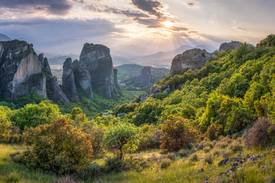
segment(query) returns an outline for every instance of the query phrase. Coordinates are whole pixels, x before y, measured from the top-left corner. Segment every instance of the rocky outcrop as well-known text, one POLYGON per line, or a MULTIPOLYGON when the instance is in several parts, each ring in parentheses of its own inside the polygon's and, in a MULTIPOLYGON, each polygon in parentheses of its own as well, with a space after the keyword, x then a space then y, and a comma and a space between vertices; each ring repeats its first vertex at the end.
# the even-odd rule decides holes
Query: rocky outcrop
POLYGON ((0 48, 0 56, 1 54, 0 63, 0 95, 3 100, 9 98, 14 99, 14 98, 22 96, 26 94, 34 88, 37 93, 46 98, 47 97, 46 84, 46 77, 42 71, 43 63, 39 59, 36 53, 35 53, 31 44, 30 45, 23 41, 13 40, 14 41, 2 42, 0 48))
POLYGON ((135 77, 130 78, 125 80, 122 80, 121 83, 128 83, 133 84, 137 86, 151 86, 150 80, 152 79, 152 75, 151 68, 149 67, 144 67, 142 70, 140 75, 135 77))
POLYGON ((80 57, 79 66, 82 70, 86 70, 90 73, 91 81, 92 85, 100 92, 103 97, 110 99, 112 96, 112 92, 119 94, 118 89, 116 86, 116 84, 114 72, 112 59, 110 53, 110 49, 107 47, 103 45, 98 45, 90 44, 86 43, 83 48, 80 57))
POLYGON ((73 63, 74 74, 75 76, 76 82, 78 82, 85 93, 86 94, 88 98, 92 99, 94 98, 92 90, 91 81, 91 77, 89 71, 85 70, 83 70, 79 67, 78 66, 78 62, 76 59, 73 63))
POLYGON ((149 92, 143 94, 139 96, 139 101, 137 102, 144 102, 148 99, 147 98, 151 97, 155 98, 158 95, 160 95, 164 93, 169 94, 171 90, 171 89, 170 85, 165 86, 164 84, 162 87, 158 87, 156 88, 152 87, 149 92))
POLYGON ((75 79, 73 69, 73 65, 72 60, 71 58, 67 58, 65 62, 63 63, 63 67, 62 84, 63 88, 65 88, 68 92, 70 94, 71 98, 75 100, 80 101, 77 90, 75 82, 75 79))
POLYGON ((242 44, 242 42, 236 41, 232 41, 228 43, 222 43, 219 49, 219 53, 220 52, 224 51, 228 48, 235 50, 242 44))
POLYGON ((117 77, 118 71, 117 69, 112 70, 114 71, 114 83, 116 88, 121 91, 121 89, 119 85, 117 77))
POLYGON ((212 58, 212 55, 205 50, 197 49, 193 49, 185 51, 183 54, 181 54, 177 55, 173 60, 170 72, 170 77, 172 77, 179 72, 183 70, 188 68, 190 69, 194 69, 199 67, 203 67, 205 65, 206 61, 212 58))
POLYGON ((43 69, 46 75, 47 79, 47 86, 48 90, 47 92, 48 98, 54 101, 55 102, 64 101, 62 102, 70 103, 70 101, 59 85, 56 77, 53 76, 51 70, 49 63, 47 58, 45 58, 44 59, 42 54, 41 58, 40 55, 39 56, 41 59, 42 57, 43 59, 44 65, 44 69, 43 69))

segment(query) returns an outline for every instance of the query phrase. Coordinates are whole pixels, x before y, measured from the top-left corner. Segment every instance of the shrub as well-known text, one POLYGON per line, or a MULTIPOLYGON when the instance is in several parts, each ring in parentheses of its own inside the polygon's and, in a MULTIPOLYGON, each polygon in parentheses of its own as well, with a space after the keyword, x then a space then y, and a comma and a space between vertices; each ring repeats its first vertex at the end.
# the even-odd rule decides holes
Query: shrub
POLYGON ((47 171, 52 171, 56 173, 63 174, 75 170, 79 167, 84 165, 90 162, 93 158, 93 153, 92 146, 90 142, 90 136, 78 130, 72 126, 68 124, 66 118, 61 118, 56 120, 51 124, 40 126, 39 131, 36 132, 34 138, 35 139, 34 146, 32 151, 25 151, 23 155, 23 163, 27 165, 30 168, 40 168, 47 171))
POLYGON ((243 150, 243 146, 239 143, 235 142, 236 143, 233 143, 229 145, 229 149, 232 150, 233 153, 235 153, 243 150))
POLYGON ((165 158, 163 159, 167 158, 173 161, 176 160, 176 154, 171 152, 170 152, 162 157, 165 158))
POLYGON ((170 166, 172 161, 170 159, 166 158, 162 160, 161 164, 161 168, 164 169, 170 166))
POLYGON ((275 134, 275 125, 273 125, 270 119, 264 117, 259 119, 258 119, 253 125, 251 129, 247 132, 244 133, 243 137, 245 145, 249 148, 254 145, 260 145, 263 147, 269 143, 271 141, 275 134))
POLYGON ((138 149, 139 137, 139 130, 135 125, 128 123, 124 123, 120 122, 115 125, 116 126, 109 127, 105 134, 104 141, 107 147, 109 147, 109 148, 117 151, 117 158, 122 159, 123 159, 125 153, 128 152, 132 152, 138 149))
POLYGON ((167 149, 169 151, 177 151, 186 146, 195 139, 195 131, 190 127, 190 123, 189 120, 182 118, 177 118, 174 116, 168 116, 168 118, 164 123, 162 127, 163 134, 161 138, 162 143, 160 147, 163 149, 167 149))
POLYGON ((54 104, 51 104, 50 101, 44 101, 39 104, 40 105, 34 104, 28 104, 23 108, 19 110, 14 114, 11 116, 11 120, 13 124, 19 126, 21 132, 23 131, 25 127, 32 127, 34 128, 40 125, 49 124, 53 121, 53 120, 58 118, 60 114, 58 106, 54 104))
POLYGON ((16 172, 12 172, 14 173, 9 173, 11 174, 7 175, 6 180, 5 178, 6 183, 14 183, 19 182, 20 177, 16 172))
POLYGON ((155 131, 153 135, 149 137, 149 143, 150 141, 149 147, 152 148, 160 148, 161 142, 161 137, 163 134, 163 132, 159 130, 155 131))
POLYGON ((223 158, 229 158, 229 157, 232 153, 232 151, 230 150, 224 150, 220 153, 222 153, 223 158))
POLYGON ((10 153, 11 160, 15 162, 16 163, 22 163, 23 155, 23 153, 21 152, 16 152, 11 154, 10 153))
POLYGON ((211 140, 217 139, 216 138, 220 135, 222 135, 223 131, 223 126, 219 124, 213 124, 209 126, 205 134, 205 136, 211 140))
POLYGON ((207 146, 202 150, 207 153, 210 151, 211 151, 211 147, 209 146, 207 146))
POLYGON ((194 148, 193 147, 190 151, 191 154, 196 152, 196 149, 194 148))
POLYGON ((213 151, 213 155, 216 156, 216 155, 219 156, 220 154, 220 150, 217 149, 213 151))
POLYGON ((211 165, 212 163, 213 165, 213 160, 211 156, 211 154, 206 154, 208 155, 205 155, 204 159, 205 163, 207 163, 211 165))
POLYGON ((103 173, 102 170, 103 172, 102 166, 101 168, 98 164, 94 163, 89 165, 83 167, 83 168, 78 169, 78 175, 81 179, 85 180, 93 178, 97 176, 99 176, 103 173))
POLYGON ((74 179, 69 176, 63 176, 65 177, 61 177, 60 179, 54 181, 54 183, 75 183, 75 181, 73 180, 74 179))
POLYGON ((123 160, 116 158, 108 158, 105 162, 105 168, 106 172, 110 173, 113 172, 117 173, 121 171, 122 169, 123 164, 123 160))
POLYGON ((187 157, 189 154, 190 153, 189 150, 181 149, 179 152, 179 156, 182 157, 187 157))
POLYGON ((198 161, 198 157, 197 154, 192 154, 189 158, 190 161, 198 161))
POLYGON ((140 172, 146 168, 148 167, 148 162, 143 157, 139 158, 135 158, 131 157, 130 162, 131 160, 130 165, 131 163, 131 169, 135 170, 136 171, 140 172))

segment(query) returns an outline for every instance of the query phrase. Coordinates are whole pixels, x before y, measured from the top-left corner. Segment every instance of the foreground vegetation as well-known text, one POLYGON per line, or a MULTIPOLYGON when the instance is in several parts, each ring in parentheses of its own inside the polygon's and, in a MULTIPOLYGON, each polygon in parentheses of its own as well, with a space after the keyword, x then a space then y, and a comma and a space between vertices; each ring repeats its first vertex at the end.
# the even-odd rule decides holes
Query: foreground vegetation
POLYGON ((33 97, 36 104, 28 104, 19 110, 9 109, 14 105, 9 102, 2 102, 0 108, 0 137, 2 149, 1 165, 5 174, 0 176, 1 180, 8 182, 18 182, 21 177, 28 182, 37 182, 37 176, 41 177, 41 181, 74 182, 80 181, 89 182, 243 182, 274 182, 275 148, 275 124, 274 120, 275 110, 275 48, 272 42, 275 36, 271 35, 259 43, 256 48, 252 45, 244 43, 236 51, 228 49, 223 52, 215 52, 216 57, 208 61, 205 66, 199 69, 181 71, 171 79, 169 75, 155 84, 153 90, 163 90, 170 86, 171 91, 150 97, 141 104, 137 98, 136 103, 119 105, 113 109, 115 114, 122 113, 127 114, 121 118, 114 115, 103 116, 99 113, 92 120, 88 119, 85 113, 93 107, 91 102, 100 101, 98 97, 95 101, 86 101, 85 96, 81 99, 86 109, 82 110, 75 101, 67 106, 63 104, 54 104, 50 101, 40 101, 33 97), (24 175, 25 171, 30 171, 29 176, 24 175))

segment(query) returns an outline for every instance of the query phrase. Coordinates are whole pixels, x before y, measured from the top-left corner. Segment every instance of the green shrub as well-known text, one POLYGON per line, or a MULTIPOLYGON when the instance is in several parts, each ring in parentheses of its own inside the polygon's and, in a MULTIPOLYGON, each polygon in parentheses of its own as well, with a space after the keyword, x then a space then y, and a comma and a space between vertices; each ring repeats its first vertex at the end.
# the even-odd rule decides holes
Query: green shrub
POLYGON ((223 150, 221 153, 224 159, 225 158, 229 158, 229 157, 232 153, 232 151, 228 149, 227 150, 223 150))
POLYGON ((116 158, 108 158, 105 162, 105 169, 107 173, 115 172, 116 173, 120 172, 122 169, 123 164, 123 160, 116 158))
POLYGON ((219 149, 215 149, 213 152, 214 157, 215 156, 219 156, 220 154, 221 153, 219 149))
POLYGON ((162 160, 161 164, 161 168, 164 169, 170 166, 172 161, 170 159, 166 158, 162 160))
POLYGON ((93 153, 92 146, 90 142, 90 136, 78 130, 72 126, 68 124, 66 118, 61 118, 56 120, 51 124, 40 126, 39 131, 36 132, 34 138, 35 140, 33 150, 28 150, 23 153, 23 163, 27 165, 27 167, 32 168, 40 168, 47 171, 53 171, 54 173, 63 174, 76 170, 77 168, 87 164, 93 159, 93 153))
POLYGON ((84 180, 92 179, 92 178, 102 175, 103 171, 102 166, 101 168, 98 164, 94 163, 93 164, 87 165, 78 169, 77 173, 80 178, 84 180))
POLYGON ((230 144, 228 148, 231 150, 232 150, 233 153, 239 152, 243 150, 244 146, 243 148, 243 145, 240 144, 235 142, 235 143, 230 144))
POLYGON ((170 152, 162 157, 165 158, 163 159, 167 158, 173 161, 176 160, 176 154, 172 152, 170 152))
POLYGON ((8 174, 5 180, 6 182, 7 183, 14 183, 19 182, 20 178, 21 177, 17 174, 19 173, 14 172, 9 174, 8 174))
POLYGON ((198 157, 197 154, 192 154, 189 158, 190 161, 198 161, 198 157))
POLYGON ((23 153, 21 152, 15 152, 11 154, 10 153, 11 160, 15 162, 16 163, 22 163, 23 157, 23 153))
POLYGON ((205 155, 204 159, 205 163, 207 163, 211 165, 212 163, 213 165, 213 160, 211 156, 211 154, 206 154, 208 155, 205 155))
POLYGON ((203 148, 203 151, 207 153, 211 151, 211 147, 209 146, 207 146, 203 148))
POLYGON ((189 150, 181 149, 179 152, 179 156, 181 157, 185 157, 189 156, 190 151, 189 150))

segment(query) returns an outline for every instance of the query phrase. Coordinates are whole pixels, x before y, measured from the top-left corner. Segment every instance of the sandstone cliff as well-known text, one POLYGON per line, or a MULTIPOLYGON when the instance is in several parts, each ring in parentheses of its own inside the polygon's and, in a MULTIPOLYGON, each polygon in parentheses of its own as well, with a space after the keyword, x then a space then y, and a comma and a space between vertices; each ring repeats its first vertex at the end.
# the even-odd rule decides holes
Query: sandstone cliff
POLYGON ((46 84, 46 76, 42 73, 43 64, 38 58, 37 54, 33 50, 32 46, 23 41, 13 40, 14 41, 1 42, 0 51, 1 58, 0 65, 0 95, 3 100, 9 98, 13 99, 17 97, 27 94, 33 87, 37 93, 46 98, 47 97, 46 84))
POLYGON ((8 98, 14 99, 18 97, 22 96, 26 94, 34 88, 37 93, 46 98, 48 97, 56 102, 59 101, 69 102, 69 101, 55 80, 52 80, 48 77, 52 77, 51 70, 46 59, 43 58, 43 54, 37 55, 34 50, 32 44, 29 44, 23 41, 13 40, 14 41, 0 42, 0 96, 2 100, 6 100, 8 98), (58 93, 61 95, 56 95, 58 93), (56 96, 52 98, 51 96, 56 96))
POLYGON ((219 47, 219 52, 220 52, 224 51, 228 48, 235 50, 242 44, 242 42, 236 41, 230 41, 232 42, 226 43, 221 44, 220 49, 219 47))
POLYGON ((197 49, 193 49, 185 51, 183 54, 181 54, 177 55, 173 60, 170 72, 170 77, 172 77, 178 72, 188 68, 191 69, 193 69, 204 66, 207 60, 211 59, 212 57, 212 55, 205 50, 197 49))
POLYGON ((149 67, 144 67, 142 70, 140 75, 135 77, 130 78, 125 80, 122 80, 121 83, 129 83, 133 84, 137 86, 148 86, 153 85, 150 82, 151 78, 152 80, 152 75, 151 68, 149 67))
POLYGON ((86 43, 83 48, 80 57, 79 66, 83 71, 86 70, 90 73, 91 81, 92 85, 100 92, 103 97, 110 99, 112 96, 112 92, 119 94, 116 84, 114 71, 112 59, 110 53, 110 49, 107 47, 103 45, 98 45, 90 44, 86 43))

